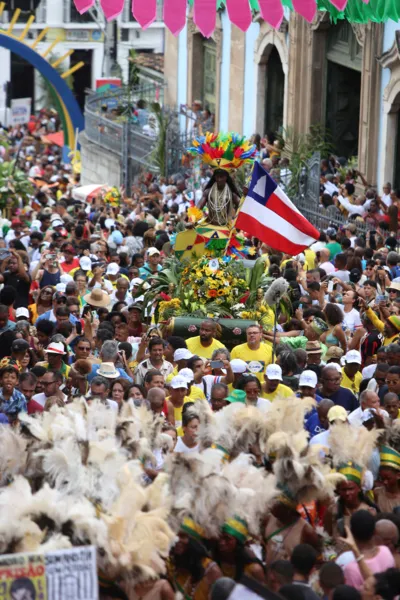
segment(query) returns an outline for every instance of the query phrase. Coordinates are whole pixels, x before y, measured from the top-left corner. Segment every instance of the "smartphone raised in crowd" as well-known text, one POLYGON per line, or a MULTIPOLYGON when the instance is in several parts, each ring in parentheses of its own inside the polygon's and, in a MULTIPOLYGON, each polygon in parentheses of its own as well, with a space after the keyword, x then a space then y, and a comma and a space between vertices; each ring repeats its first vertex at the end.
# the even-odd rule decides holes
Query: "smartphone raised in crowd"
POLYGON ((328 283, 327 289, 328 293, 332 293, 333 291, 334 284, 332 280, 331 279, 328 283))
POLYGON ((224 365, 223 361, 219 360, 215 360, 210 362, 211 369, 220 369, 224 367, 224 365))

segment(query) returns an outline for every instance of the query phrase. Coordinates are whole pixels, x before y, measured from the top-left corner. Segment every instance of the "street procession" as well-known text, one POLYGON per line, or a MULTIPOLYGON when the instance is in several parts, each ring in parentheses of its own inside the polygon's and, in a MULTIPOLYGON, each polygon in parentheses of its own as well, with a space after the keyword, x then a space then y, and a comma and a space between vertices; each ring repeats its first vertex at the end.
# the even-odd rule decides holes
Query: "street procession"
POLYGON ((399 600, 400 590, 400 0, 60 0, 8 0, 0 3, 0 438, 0 600, 399 600))

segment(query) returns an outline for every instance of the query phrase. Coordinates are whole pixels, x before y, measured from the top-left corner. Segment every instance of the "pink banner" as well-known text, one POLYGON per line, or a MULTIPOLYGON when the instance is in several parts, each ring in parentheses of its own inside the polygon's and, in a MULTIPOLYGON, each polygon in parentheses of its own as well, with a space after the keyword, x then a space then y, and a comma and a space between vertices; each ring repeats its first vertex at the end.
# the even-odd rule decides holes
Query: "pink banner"
POLYGON ((157 7, 156 0, 132 0, 132 13, 135 18, 144 30, 155 21, 157 14, 157 7))
POLYGON ((305 18, 307 21, 312 22, 314 18, 317 11, 316 2, 315 0, 292 0, 295 11, 305 18))
POLYGON ((113 19, 117 17, 122 11, 124 6, 124 0, 100 0, 100 3, 103 10, 105 16, 108 21, 113 19))
POLYGON ((343 11, 345 8, 347 4, 347 0, 330 0, 330 3, 336 8, 340 11, 343 11))
POLYGON ((215 0, 194 0, 193 19, 199 30, 203 36, 209 38, 212 34, 215 28, 216 22, 216 4, 215 0))
POLYGON ((245 32, 251 24, 252 20, 252 15, 249 3, 249 0, 227 0, 226 5, 230 21, 234 24, 240 29, 245 32))
POLYGON ((95 0, 74 0, 74 3, 77 10, 81 15, 85 12, 95 4, 95 0))
POLYGON ((173 35, 177 36, 184 27, 186 23, 186 14, 187 0, 164 0, 163 17, 164 22, 173 35))
POLYGON ((258 0, 259 5, 262 18, 272 26, 276 29, 279 29, 284 17, 284 13, 282 5, 280 0, 258 0))

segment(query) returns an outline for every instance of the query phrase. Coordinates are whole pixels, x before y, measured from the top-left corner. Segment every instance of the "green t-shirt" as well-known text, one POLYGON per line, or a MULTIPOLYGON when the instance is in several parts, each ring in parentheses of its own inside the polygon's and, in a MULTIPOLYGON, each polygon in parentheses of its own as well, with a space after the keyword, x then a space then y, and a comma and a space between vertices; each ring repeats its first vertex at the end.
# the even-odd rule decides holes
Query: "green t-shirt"
POLYGON ((342 250, 341 245, 337 242, 331 242, 325 245, 329 249, 330 253, 330 260, 334 259, 336 255, 342 252, 342 250))

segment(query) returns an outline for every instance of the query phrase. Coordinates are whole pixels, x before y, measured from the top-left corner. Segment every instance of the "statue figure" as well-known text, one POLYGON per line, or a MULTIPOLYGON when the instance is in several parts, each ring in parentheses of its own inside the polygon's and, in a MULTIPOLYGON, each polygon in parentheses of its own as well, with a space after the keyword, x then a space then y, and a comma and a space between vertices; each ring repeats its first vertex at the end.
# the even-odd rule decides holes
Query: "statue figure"
POLYGON ((192 147, 187 150, 191 155, 200 157, 204 163, 213 169, 214 173, 204 190, 203 196, 198 206, 199 209, 206 208, 208 212, 207 217, 207 222, 212 225, 219 226, 227 226, 233 220, 239 206, 240 195, 230 174, 245 163, 253 163, 256 153, 256 146, 252 144, 242 136, 234 133, 208 133, 193 140, 192 147))

